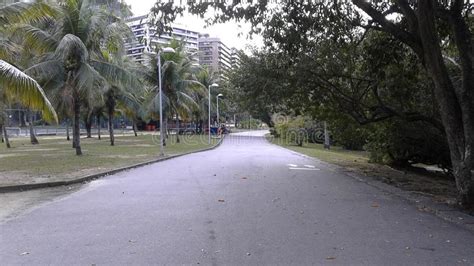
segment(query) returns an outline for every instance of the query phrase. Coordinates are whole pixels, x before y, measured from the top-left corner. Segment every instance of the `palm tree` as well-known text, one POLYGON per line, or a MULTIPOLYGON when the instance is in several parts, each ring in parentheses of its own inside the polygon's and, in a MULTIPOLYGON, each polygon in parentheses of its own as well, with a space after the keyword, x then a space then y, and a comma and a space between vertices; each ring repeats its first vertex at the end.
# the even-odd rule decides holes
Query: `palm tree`
MULTIPOLYGON (((208 118, 208 113, 207 113, 209 102, 208 95, 198 95, 197 102, 200 107, 193 112, 194 117, 200 126, 200 130, 202 131, 202 125, 204 120, 205 122, 208 118)), ((210 85, 215 83, 219 80, 219 76, 217 72, 213 72, 210 67, 201 67, 196 75, 197 80, 206 88, 208 89, 210 85)), ((212 89, 211 94, 211 100, 214 99, 218 92, 212 89)))
POLYGON ((16 32, 22 36, 24 40, 23 44, 41 54, 40 61, 25 71, 38 77, 45 88, 52 96, 55 102, 65 102, 73 115, 73 146, 76 150, 76 155, 82 155, 80 143, 80 124, 81 108, 93 100, 101 99, 104 94, 108 80, 122 80, 124 72, 121 68, 108 62, 103 61, 101 56, 104 49, 120 49, 123 45, 124 38, 129 35, 128 27, 119 19, 107 13, 93 5, 87 0, 64 0, 54 7, 57 12, 54 16, 47 16, 37 23, 25 24, 16 26, 16 32))
POLYGON ((178 128, 177 135, 177 142, 180 143, 179 134, 180 125, 179 124, 181 118, 188 120, 191 118, 194 110, 199 109, 199 105, 197 101, 199 97, 205 95, 205 87, 197 80, 193 73, 194 72, 193 65, 194 62, 187 56, 176 62, 171 60, 165 69, 165 80, 166 84, 165 91, 167 94, 168 102, 171 110, 174 114, 178 128))
POLYGON ((115 146, 115 140, 113 122, 118 104, 124 105, 131 104, 132 97, 142 86, 141 80, 138 77, 138 67, 135 63, 131 61, 129 57, 124 54, 124 49, 119 49, 119 50, 107 52, 103 50, 101 57, 104 63, 100 66, 96 66, 100 72, 107 70, 102 68, 107 66, 107 64, 120 67, 121 71, 121 79, 111 78, 109 74, 106 78, 108 85, 104 95, 104 106, 108 117, 110 142, 111 146, 115 146))
POLYGON ((2 109, 7 105, 7 102, 12 102, 16 101, 30 108, 42 111, 43 118, 50 121, 57 121, 57 115, 54 109, 42 89, 36 81, 12 65, 0 59, 0 128, 2 129, 7 148, 10 148, 10 145, 5 125, 7 117, 4 115, 6 110, 2 109))
MULTIPOLYGON (((205 89, 203 85, 198 81, 194 75, 192 55, 189 55, 184 49, 183 43, 172 39, 170 46, 175 49, 175 53, 171 54, 161 54, 162 58, 162 79, 163 101, 163 108, 165 120, 162 125, 167 129, 167 117, 174 116, 179 127, 179 118, 189 118, 194 110, 199 107, 196 101, 198 95, 204 95, 205 89)), ((156 117, 157 109, 159 105, 158 80, 156 73, 158 73, 157 66, 157 60, 155 55, 149 55, 148 61, 149 61, 147 72, 145 75, 145 79, 151 87, 149 97, 146 101, 148 110, 151 117, 156 117)), ((176 136, 179 143, 179 129, 176 136)))
MULTIPOLYGON (((0 58, 6 62, 14 62, 14 65, 17 69, 22 70, 26 68, 33 57, 30 52, 21 45, 20 46, 21 39, 11 31, 13 25, 19 23, 31 23, 40 20, 45 16, 54 14, 54 10, 52 9, 46 4, 42 2, 35 2, 31 3, 16 3, 0 8, 0 58)), ((32 144, 39 144, 38 140, 35 135, 32 120, 32 113, 29 109, 24 115, 24 120, 25 124, 29 124, 30 140, 32 144), (29 116, 29 122, 27 122, 26 116, 29 116)))

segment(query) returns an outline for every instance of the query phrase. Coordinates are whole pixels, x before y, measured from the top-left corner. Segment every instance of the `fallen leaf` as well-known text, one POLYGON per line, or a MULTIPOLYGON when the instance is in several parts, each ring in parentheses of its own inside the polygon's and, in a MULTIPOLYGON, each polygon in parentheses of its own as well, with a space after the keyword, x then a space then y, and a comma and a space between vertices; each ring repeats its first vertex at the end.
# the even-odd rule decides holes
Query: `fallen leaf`
POLYGON ((247 256, 250 256, 251 254, 252 253, 247 253, 247 256))
POLYGON ((223 199, 219 199, 218 202, 225 202, 225 200, 223 199))
POLYGON ((249 179, 246 177, 242 177, 242 179, 249 179))
POLYGON ((31 254, 28 252, 24 252, 20 254, 22 256, 31 254))
POLYGON ((334 260, 337 258, 333 257, 326 257, 326 260, 334 260))
POLYGON ((371 206, 371 207, 376 208, 380 207, 378 203, 373 203, 371 206))

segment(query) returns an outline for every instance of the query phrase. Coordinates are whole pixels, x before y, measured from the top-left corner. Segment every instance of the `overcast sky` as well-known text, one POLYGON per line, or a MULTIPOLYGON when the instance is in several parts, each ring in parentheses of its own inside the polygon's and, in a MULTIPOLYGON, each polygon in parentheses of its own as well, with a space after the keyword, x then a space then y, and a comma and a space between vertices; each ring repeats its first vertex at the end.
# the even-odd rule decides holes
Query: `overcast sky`
MULTIPOLYGON (((245 23, 230 22, 223 24, 218 24, 205 28, 205 21, 196 16, 188 15, 177 19, 176 23, 186 26, 190 29, 205 33, 209 33, 211 37, 219 37, 229 48, 234 47, 245 50, 248 52, 247 45, 261 46, 262 41, 260 37, 253 36, 253 39, 248 39, 247 34, 250 28, 250 25, 245 23), (240 36, 238 36, 239 33, 244 33, 240 36)), ((131 5, 134 15, 142 15, 147 14, 155 2, 157 0, 124 0, 131 5)))

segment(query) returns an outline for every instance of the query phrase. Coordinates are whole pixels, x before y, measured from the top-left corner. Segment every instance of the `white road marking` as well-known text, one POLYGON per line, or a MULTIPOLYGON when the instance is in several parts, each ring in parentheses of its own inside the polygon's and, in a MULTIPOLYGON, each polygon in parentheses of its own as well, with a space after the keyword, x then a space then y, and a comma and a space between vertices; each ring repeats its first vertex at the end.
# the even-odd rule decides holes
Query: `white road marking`
POLYGON ((315 166, 311 165, 304 165, 305 167, 310 168, 317 168, 315 166))
POLYGON ((292 164, 288 164, 289 167, 298 167, 298 165, 292 164))
POLYGON ((314 171, 320 171, 320 169, 316 168, 301 168, 291 167, 288 169, 293 170, 299 170, 314 171))

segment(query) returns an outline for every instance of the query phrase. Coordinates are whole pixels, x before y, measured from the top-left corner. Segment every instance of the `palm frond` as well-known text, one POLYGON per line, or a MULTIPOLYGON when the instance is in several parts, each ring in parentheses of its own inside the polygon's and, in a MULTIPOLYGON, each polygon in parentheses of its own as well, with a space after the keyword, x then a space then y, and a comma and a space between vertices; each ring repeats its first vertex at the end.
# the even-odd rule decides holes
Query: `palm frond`
POLYGON ((88 51, 85 45, 80 38, 72 34, 66 34, 61 40, 58 45, 55 51, 56 58, 60 59, 64 62, 68 64, 75 63, 84 63, 88 61, 89 55, 88 51), (70 62, 73 60, 77 60, 77 62, 70 62))
POLYGON ((0 59, 0 89, 10 98, 18 101, 30 108, 39 110, 43 112, 43 116, 46 120, 58 122, 57 115, 53 107, 47 98, 44 92, 38 83, 33 79, 12 65, 0 59))
POLYGON ((28 23, 28 24, 40 22, 47 18, 53 18, 57 16, 59 12, 54 6, 44 2, 40 1, 41 2, 27 3, 23 2, 11 4, 4 7, 0 9, 0 22, 5 24, 24 23, 28 23))
POLYGON ((15 24, 11 30, 13 35, 20 36, 23 40, 23 45, 40 53, 53 52, 57 46, 58 42, 50 33, 37 27, 27 24, 15 24))

